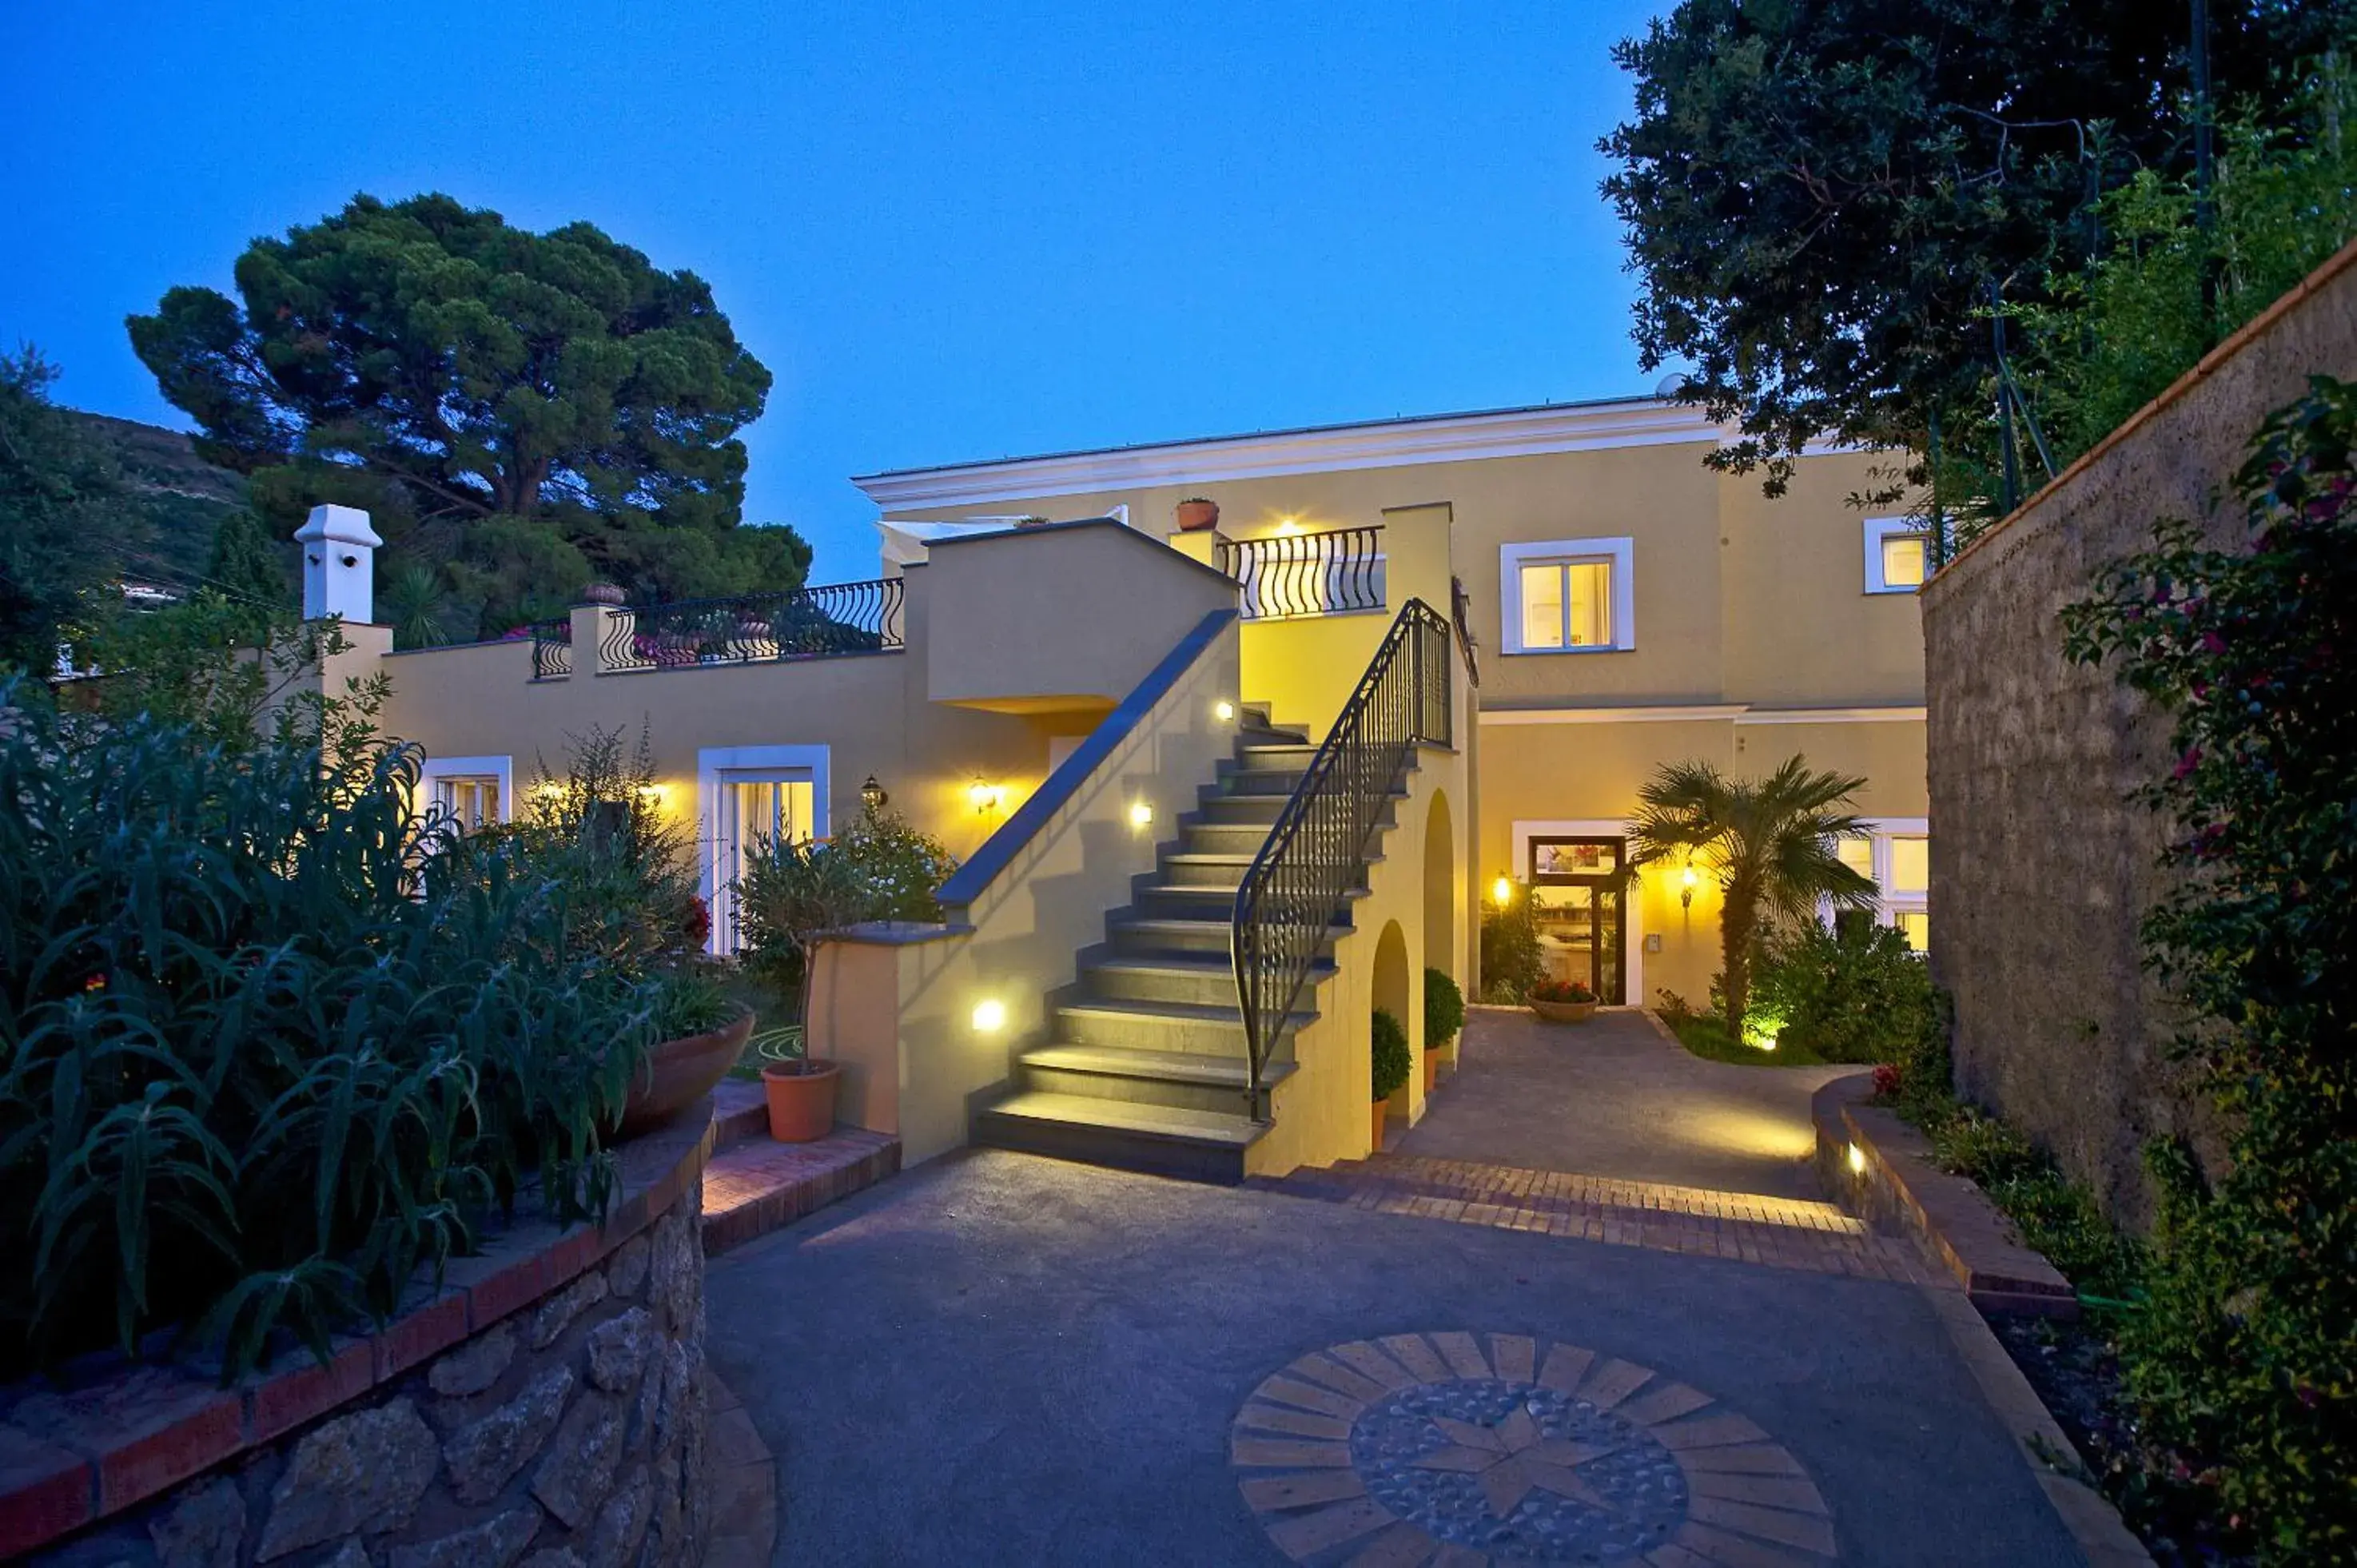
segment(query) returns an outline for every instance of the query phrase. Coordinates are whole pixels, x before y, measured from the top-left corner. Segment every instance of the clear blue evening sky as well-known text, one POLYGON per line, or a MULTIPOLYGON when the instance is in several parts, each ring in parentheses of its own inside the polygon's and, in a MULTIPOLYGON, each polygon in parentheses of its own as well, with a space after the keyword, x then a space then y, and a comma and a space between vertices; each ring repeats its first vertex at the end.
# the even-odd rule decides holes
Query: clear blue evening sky
POLYGON ((229 288, 231 263, 250 238, 321 217, 361 189, 391 199, 436 188, 535 229, 587 218, 665 266, 699 272, 777 384, 750 432, 749 520, 793 521, 818 547, 814 581, 873 572, 872 510, 846 478, 891 467, 1643 391, 1628 333, 1631 290, 1592 145, 1630 102, 1608 48, 1659 8, 1646 0, 1509 0, 1501 4, 952 5, 405 0, 371 5, 274 0, 210 5, 0 0, 0 55, 12 68, 0 108, 0 345, 30 340, 65 367, 61 400, 108 413, 184 425, 129 350, 121 320, 179 282, 229 288))

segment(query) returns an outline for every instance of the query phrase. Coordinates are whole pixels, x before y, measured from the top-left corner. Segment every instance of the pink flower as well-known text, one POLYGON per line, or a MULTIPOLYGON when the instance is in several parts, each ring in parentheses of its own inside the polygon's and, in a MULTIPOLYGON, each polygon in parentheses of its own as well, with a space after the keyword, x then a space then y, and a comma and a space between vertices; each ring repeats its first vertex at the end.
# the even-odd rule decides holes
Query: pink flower
POLYGON ((2191 775, 2200 765, 2202 756, 2201 748, 2197 746, 2189 749, 2181 756, 2171 775, 2171 779, 2181 780, 2191 775))
POLYGON ((2203 652, 2214 655, 2225 653, 2227 646, 2223 639, 2215 631, 2205 631, 2201 639, 2200 647, 2203 652))

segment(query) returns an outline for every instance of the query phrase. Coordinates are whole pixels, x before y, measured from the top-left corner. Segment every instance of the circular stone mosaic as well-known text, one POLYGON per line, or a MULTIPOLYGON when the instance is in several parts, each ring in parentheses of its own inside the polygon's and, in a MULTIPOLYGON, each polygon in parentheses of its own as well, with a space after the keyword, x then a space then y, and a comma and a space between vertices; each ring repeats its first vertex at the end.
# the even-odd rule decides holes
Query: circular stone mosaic
POLYGON ((1304 1356, 1260 1383, 1235 1420, 1231 1452, 1245 1498, 1277 1546, 1297 1562, 1340 1565, 1620 1564, 1676 1565, 1829 1562, 1836 1550, 1824 1502, 1795 1460, 1749 1420, 1652 1369, 1579 1348, 1516 1335, 1435 1332, 1351 1342, 1304 1356))

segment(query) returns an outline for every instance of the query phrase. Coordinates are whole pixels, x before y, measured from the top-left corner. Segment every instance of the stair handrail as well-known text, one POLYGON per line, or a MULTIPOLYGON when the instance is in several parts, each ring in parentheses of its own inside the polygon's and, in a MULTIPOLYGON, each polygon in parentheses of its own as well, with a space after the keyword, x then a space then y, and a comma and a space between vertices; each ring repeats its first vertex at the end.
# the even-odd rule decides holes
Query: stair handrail
POLYGON ((1239 886, 1232 915, 1231 952, 1248 1058, 1247 1113, 1257 1122, 1270 1120, 1265 1069, 1333 923, 1362 875, 1369 844, 1413 746, 1453 746, 1451 623, 1419 598, 1404 605, 1294 789, 1239 886))

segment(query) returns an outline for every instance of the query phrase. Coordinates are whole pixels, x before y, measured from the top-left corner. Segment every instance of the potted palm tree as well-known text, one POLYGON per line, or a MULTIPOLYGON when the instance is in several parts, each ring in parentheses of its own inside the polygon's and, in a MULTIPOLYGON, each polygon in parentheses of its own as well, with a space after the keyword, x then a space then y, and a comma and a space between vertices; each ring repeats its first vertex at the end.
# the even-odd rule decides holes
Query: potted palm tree
POLYGON ((1876 896, 1876 884, 1838 859, 1839 840, 1867 836, 1867 822, 1848 809, 1864 778, 1811 770, 1797 754, 1763 779, 1729 779, 1706 761, 1665 765, 1639 790, 1640 809, 1628 822, 1632 865, 1701 860, 1720 888, 1720 929, 1727 1033, 1741 1041, 1750 990, 1750 962, 1764 923, 1782 918, 1813 918, 1823 901, 1842 908, 1868 906, 1876 896))
POLYGON ((1406 1082, 1413 1067, 1412 1055, 1404 1027, 1395 1015, 1378 1008, 1372 1014, 1372 1151, 1380 1152, 1383 1146, 1387 1101, 1406 1082))
POLYGON ((772 1137, 780 1142, 809 1142, 831 1131, 839 1069, 834 1061, 813 1058, 806 1054, 816 952, 829 935, 873 916, 878 900, 875 885, 842 845, 764 840, 756 847, 737 890, 739 913, 749 941, 757 951, 790 951, 800 961, 799 1037, 786 1042, 784 1050, 767 1051, 761 1075, 772 1137))

